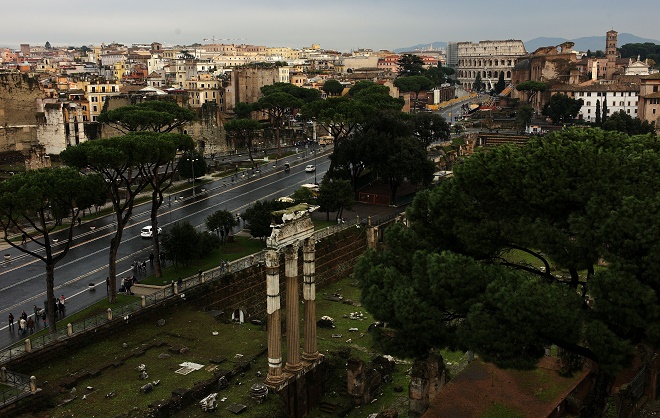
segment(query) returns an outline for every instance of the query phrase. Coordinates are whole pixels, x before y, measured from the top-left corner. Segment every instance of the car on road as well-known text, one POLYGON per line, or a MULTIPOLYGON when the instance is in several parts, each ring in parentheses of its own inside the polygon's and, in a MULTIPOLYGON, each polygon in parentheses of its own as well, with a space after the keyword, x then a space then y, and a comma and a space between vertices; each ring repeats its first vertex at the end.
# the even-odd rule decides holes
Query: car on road
MULTIPOLYGON (((153 236, 152 226, 150 225, 149 225, 142 228, 140 235, 143 238, 152 238, 153 236)), ((158 227, 157 233, 160 234, 162 233, 162 228, 158 227)))
POLYGON ((305 170, 305 172, 314 172, 315 170, 315 165, 313 165, 309 164, 311 165, 306 165, 305 170))

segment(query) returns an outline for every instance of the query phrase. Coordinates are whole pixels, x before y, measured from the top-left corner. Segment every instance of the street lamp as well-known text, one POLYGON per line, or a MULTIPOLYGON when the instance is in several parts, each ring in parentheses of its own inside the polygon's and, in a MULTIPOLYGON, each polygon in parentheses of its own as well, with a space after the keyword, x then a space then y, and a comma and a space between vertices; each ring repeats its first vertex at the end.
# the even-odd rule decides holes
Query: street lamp
POLYGON ((195 162, 199 160, 198 158, 187 158, 187 161, 190 161, 191 163, 192 177, 192 181, 193 199, 194 199, 196 195, 195 194, 195 184, 194 166, 195 162))
POLYGON ((318 184, 317 181, 316 171, 317 169, 316 165, 317 161, 316 162, 317 153, 318 149, 316 147, 314 150, 314 184, 318 184))

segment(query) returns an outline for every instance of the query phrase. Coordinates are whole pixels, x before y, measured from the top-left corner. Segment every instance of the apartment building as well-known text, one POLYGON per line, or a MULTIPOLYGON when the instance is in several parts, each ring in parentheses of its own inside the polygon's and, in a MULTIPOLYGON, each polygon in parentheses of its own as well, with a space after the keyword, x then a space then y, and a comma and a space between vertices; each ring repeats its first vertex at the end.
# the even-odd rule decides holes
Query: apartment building
POLYGON ((185 88, 189 95, 189 105, 194 108, 200 108, 206 103, 212 102, 216 104, 220 111, 224 111, 225 107, 224 98, 224 90, 221 82, 208 73, 203 73, 185 82, 185 88))
POLYGON ((98 83, 90 83, 85 86, 85 92, 88 100, 90 121, 95 122, 102 110, 108 96, 119 95, 122 84, 105 81, 98 83))
POLYGON ((660 73, 656 73, 645 76, 641 76, 640 81, 639 105, 638 114, 640 120, 655 123, 656 132, 660 131, 660 73))
POLYGON ((387 73, 394 74, 398 73, 399 67, 398 62, 401 57, 397 54, 388 54, 383 56, 378 59, 377 68, 382 70, 387 73))

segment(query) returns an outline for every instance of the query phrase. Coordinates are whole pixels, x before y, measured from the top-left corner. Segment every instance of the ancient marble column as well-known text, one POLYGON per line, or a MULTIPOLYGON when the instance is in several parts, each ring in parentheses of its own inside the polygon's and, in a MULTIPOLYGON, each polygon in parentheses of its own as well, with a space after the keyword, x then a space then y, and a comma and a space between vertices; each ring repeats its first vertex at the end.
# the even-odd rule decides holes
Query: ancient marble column
POLYGON ((265 255, 266 267, 267 314, 268 340, 268 362, 269 368, 265 383, 274 386, 278 385, 284 382, 284 378, 282 370, 281 333, 279 275, 279 253, 275 250, 268 250, 265 255))
POLYGON ((302 369, 302 364, 300 360, 300 327, 298 277, 298 243, 286 246, 284 253, 285 257, 286 297, 287 359, 285 370, 294 373, 302 369))
POLYGON ((316 328, 315 276, 315 240, 313 236, 304 240, 303 245, 303 288, 304 310, 304 343, 303 360, 312 361, 318 359, 319 355, 317 347, 316 328))

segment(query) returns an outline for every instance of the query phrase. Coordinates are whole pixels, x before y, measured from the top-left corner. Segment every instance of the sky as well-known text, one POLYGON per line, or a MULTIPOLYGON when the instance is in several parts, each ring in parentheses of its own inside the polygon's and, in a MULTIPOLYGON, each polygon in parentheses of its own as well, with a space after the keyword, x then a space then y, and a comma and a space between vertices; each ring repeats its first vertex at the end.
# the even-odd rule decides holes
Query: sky
POLYGON ((516 39, 525 42, 538 37, 555 37, 571 39, 587 36, 603 36, 610 29, 651 39, 660 39, 660 26, 656 23, 660 12, 660 0, 555 0, 551 1, 527 0, 396 0, 302 0, 190 0, 186 1, 160 0, 118 0, 107 2, 71 0, 28 0, 19 7, 0 6, 3 17, 0 27, 0 47, 18 48, 19 44, 44 45, 47 41, 53 46, 77 46, 116 42, 127 45, 160 42, 166 46, 216 42, 299 48, 320 44, 322 48, 347 52, 358 49, 391 50, 432 42, 496 40, 516 39))

